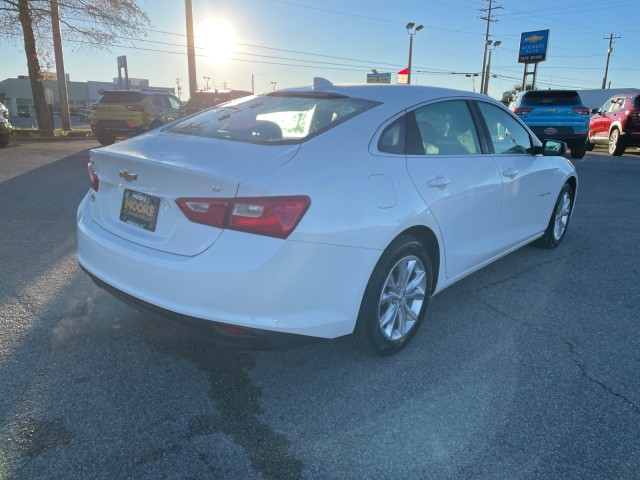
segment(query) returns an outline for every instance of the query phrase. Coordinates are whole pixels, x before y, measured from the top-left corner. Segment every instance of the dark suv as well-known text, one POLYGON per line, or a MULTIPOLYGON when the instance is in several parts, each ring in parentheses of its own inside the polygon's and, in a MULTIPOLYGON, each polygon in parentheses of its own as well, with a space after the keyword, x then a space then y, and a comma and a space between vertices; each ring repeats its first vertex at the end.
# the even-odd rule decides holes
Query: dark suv
POLYGON ((189 99, 180 109, 180 118, 228 101, 247 96, 253 95, 251 92, 238 90, 231 90, 222 92, 214 91, 203 91, 195 92, 189 99))
POLYGON ((113 90, 104 92, 100 100, 92 105, 91 128, 98 141, 103 145, 109 145, 115 142, 117 137, 130 137, 153 129, 178 118, 179 110, 183 103, 178 98, 166 91, 146 90, 113 90))
POLYGON ((577 159, 584 157, 587 147, 587 138, 589 127, 589 108, 584 105, 576 90, 534 90, 519 93, 513 111, 527 124, 540 140, 549 139, 564 141, 571 150, 571 157, 577 159))
POLYGON ((628 146, 640 147, 640 91, 635 93, 621 94, 613 96, 600 108, 592 111, 593 115, 590 120, 589 129, 589 150, 597 144, 608 145, 609 154, 617 156, 622 155, 628 146))

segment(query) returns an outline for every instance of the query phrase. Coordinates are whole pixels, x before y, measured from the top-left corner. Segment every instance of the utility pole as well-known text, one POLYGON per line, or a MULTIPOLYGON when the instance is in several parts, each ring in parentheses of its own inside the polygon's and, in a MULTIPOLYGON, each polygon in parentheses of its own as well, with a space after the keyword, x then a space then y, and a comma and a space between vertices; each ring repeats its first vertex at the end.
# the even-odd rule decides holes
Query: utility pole
POLYGON ((612 32, 609 37, 605 37, 603 38, 604 40, 609 39, 609 45, 607 58, 606 62, 605 73, 603 79, 602 85, 601 89, 605 89, 606 87, 608 72, 610 57, 612 52, 613 40, 621 38, 621 35, 615 36, 612 32))
POLYGON ((191 97, 198 90, 197 84, 194 35, 193 25, 192 2, 191 0, 185 0, 186 18, 187 49, 188 70, 189 82, 189 93, 191 97))
POLYGON ((493 7, 493 0, 489 0, 489 5, 488 9, 481 9, 482 12, 487 12, 487 16, 481 16, 480 19, 487 21, 486 29, 483 60, 482 68, 481 81, 480 92, 485 92, 485 82, 487 55, 490 27, 491 22, 495 22, 497 20, 492 20, 492 11, 495 9, 500 9, 504 7, 500 6, 493 7))
POLYGON ((70 119, 70 115, 67 90, 66 77, 64 67, 59 14, 58 0, 50 0, 51 12, 51 18, 55 59, 59 97, 60 113, 63 131, 71 131, 70 119))

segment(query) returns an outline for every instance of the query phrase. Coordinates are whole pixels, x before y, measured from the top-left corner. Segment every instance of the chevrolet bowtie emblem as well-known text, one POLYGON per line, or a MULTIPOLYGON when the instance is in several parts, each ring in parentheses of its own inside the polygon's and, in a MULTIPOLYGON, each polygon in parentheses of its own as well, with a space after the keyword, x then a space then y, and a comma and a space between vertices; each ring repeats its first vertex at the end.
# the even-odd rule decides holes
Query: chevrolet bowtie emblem
POLYGON ((128 182, 132 182, 136 180, 137 180, 138 175, 127 170, 120 170, 119 175, 123 179, 128 182))

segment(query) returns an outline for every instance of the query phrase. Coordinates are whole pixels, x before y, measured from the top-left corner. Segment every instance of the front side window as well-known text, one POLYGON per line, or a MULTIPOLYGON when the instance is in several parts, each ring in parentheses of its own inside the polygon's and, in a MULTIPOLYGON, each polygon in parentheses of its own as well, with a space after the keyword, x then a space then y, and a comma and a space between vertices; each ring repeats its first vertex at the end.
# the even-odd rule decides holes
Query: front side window
POLYGON ((296 143, 327 130, 377 105, 376 102, 337 95, 321 93, 278 92, 273 94, 243 98, 186 119, 167 130, 174 133, 259 143, 296 143))
POLYGON ((532 145, 530 136, 526 129, 509 113, 497 106, 484 102, 478 102, 479 108, 484 118, 488 128, 495 153, 500 154, 529 153, 532 145))
POLYGON ((428 105, 414 111, 415 119, 421 138, 424 154, 429 155, 469 155, 481 153, 476 129, 470 112, 466 102, 462 100, 451 100, 428 105))

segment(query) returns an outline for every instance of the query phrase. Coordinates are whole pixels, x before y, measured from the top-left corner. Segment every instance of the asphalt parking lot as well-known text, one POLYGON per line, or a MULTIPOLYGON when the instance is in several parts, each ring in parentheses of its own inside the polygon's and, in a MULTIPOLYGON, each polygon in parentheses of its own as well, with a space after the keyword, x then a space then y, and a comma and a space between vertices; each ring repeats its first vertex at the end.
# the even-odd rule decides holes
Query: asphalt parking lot
POLYGON ((160 478, 303 479, 637 479, 640 468, 640 221, 640 152, 611 157, 598 150, 575 162, 580 180, 577 205, 562 247, 550 252, 527 246, 447 289, 432 300, 427 321, 407 349, 392 358, 373 358, 356 349, 348 337, 284 352, 230 352, 216 349, 179 333, 119 302, 92 284, 75 261, 75 211, 90 182, 86 170, 89 149, 99 145, 92 140, 60 142, 12 142, 0 155, 0 479, 155 479, 160 478))

